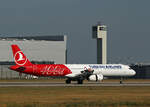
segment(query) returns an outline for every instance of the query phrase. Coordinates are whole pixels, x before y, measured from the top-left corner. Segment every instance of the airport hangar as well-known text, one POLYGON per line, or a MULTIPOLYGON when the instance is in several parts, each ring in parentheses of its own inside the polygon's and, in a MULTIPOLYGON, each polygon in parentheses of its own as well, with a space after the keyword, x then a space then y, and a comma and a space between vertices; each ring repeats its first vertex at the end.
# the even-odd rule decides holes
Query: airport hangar
MULTIPOLYGON (((19 78, 19 73, 8 69, 8 68, 10 65, 14 65, 14 61, 11 46, 11 44, 17 44, 27 57, 32 63, 41 64, 39 63, 46 64, 55 64, 53 63, 60 64, 66 64, 67 62, 67 47, 66 49, 67 43, 67 36, 65 35, 58 35, 52 36, 48 35, 44 36, 44 35, 42 36, 34 36, 16 37, 0 37, 0 79, 4 79, 19 78)), ((25 77, 25 74, 23 74, 22 77, 25 77)))

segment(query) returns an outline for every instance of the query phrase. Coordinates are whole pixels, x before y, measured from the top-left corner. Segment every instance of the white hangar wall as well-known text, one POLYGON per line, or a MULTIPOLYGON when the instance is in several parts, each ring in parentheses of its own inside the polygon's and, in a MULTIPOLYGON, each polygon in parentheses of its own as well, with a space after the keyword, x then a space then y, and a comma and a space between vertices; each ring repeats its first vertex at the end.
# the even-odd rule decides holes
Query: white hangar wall
POLYGON ((58 64, 65 64, 66 62, 66 44, 67 40, 66 36, 58 36, 54 38, 54 36, 38 36, 37 38, 35 37, 20 37, 22 38, 16 37, 0 38, 0 62, 5 62, 10 61, 10 62, 14 61, 13 58, 11 46, 11 44, 15 44, 19 45, 20 48, 24 53, 30 61, 53 61, 58 64), (40 39, 37 39, 38 38, 40 39))

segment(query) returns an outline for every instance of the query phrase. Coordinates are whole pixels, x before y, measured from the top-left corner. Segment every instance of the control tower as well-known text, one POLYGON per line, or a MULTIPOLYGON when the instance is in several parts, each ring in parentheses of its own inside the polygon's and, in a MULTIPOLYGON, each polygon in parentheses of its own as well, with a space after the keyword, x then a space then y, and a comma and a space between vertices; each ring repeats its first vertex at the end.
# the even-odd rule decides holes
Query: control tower
POLYGON ((98 24, 92 27, 92 35, 94 39, 97 39, 97 64, 107 64, 107 29, 106 25, 98 24))

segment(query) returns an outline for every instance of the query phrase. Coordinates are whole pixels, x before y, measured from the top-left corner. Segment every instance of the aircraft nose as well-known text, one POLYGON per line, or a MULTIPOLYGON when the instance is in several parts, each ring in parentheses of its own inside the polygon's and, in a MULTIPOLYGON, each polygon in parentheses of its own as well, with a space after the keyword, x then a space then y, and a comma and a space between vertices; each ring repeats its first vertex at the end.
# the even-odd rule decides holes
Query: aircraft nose
POLYGON ((132 75, 135 75, 136 73, 133 69, 132 71, 132 75))

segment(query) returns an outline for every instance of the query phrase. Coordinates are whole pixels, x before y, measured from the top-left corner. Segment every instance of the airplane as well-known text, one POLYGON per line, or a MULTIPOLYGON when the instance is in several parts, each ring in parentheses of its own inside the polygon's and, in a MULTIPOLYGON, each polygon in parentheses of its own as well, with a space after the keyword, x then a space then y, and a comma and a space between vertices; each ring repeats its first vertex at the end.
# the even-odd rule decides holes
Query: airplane
POLYGON ((29 74, 37 76, 42 76, 46 77, 53 76, 66 77, 66 84, 70 84, 72 80, 73 81, 77 81, 78 84, 83 84, 83 80, 88 79, 86 80, 93 81, 101 81, 105 78, 103 77, 116 76, 124 77, 127 76, 132 76, 136 74, 136 72, 127 65, 119 64, 33 64, 29 61, 25 55, 16 44, 13 44, 11 45, 14 59, 16 65, 10 66, 9 70, 10 69, 18 72, 21 73, 29 74))

